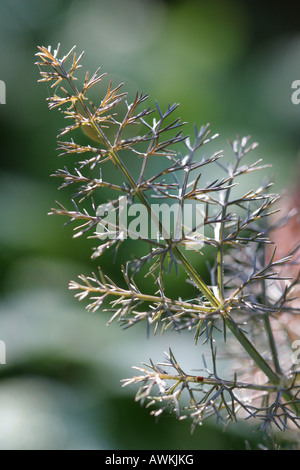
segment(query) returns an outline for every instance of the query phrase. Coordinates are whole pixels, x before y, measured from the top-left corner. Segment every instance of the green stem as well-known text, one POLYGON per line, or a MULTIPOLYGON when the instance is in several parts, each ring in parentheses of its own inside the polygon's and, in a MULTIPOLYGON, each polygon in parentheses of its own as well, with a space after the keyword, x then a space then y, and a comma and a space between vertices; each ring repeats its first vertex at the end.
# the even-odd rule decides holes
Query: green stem
MULTIPOLYGON (((255 347, 248 339, 245 335, 228 314, 225 318, 225 322, 228 327, 242 346, 244 347, 248 354, 254 361, 258 367, 262 370, 271 382, 271 383, 277 387, 277 390, 279 390, 281 385, 286 388, 286 384, 281 384, 281 377, 273 371, 264 358, 260 355, 255 347)), ((291 402, 290 406, 298 417, 300 414, 300 405, 296 403, 292 403, 295 397, 293 395, 290 391, 283 392, 283 396, 287 402, 291 402)))
POLYGON ((201 277, 196 271, 190 264, 186 258, 176 245, 173 249, 173 251, 176 256, 181 262, 190 276, 199 288, 201 291, 216 309, 220 309, 221 305, 219 301, 208 287, 201 277))
POLYGON ((265 360, 259 353, 256 348, 249 340, 246 336, 233 320, 228 313, 224 318, 227 326, 247 352, 249 356, 253 359, 256 364, 265 374, 271 382, 275 385, 280 385, 280 378, 271 368, 265 360))
POLYGON ((209 385, 221 386, 224 385, 229 388, 248 389, 261 391, 276 392, 276 386, 263 385, 240 382, 225 380, 221 380, 216 378, 210 377, 203 377, 187 375, 179 375, 159 373, 159 377, 163 380, 170 380, 177 381, 177 383, 184 382, 198 383, 209 385))
MULTIPOLYGON (((275 369, 278 374, 281 375, 281 369, 279 361, 277 349, 272 329, 269 315, 267 312, 264 316, 264 322, 265 328, 268 338, 270 348, 272 356, 275 369)), ((264 304, 266 306, 268 302, 266 292, 266 280, 262 278, 262 296, 264 304)), ((266 257, 266 253, 265 246, 263 243, 263 254, 264 260, 266 257)), ((266 224, 266 222, 264 219, 264 223, 266 224)))
POLYGON ((278 374, 281 374, 281 368, 279 362, 277 350, 275 341, 270 321, 269 315, 265 313, 264 318, 264 323, 266 332, 268 337, 270 349, 271 351, 275 369, 278 374))
POLYGON ((95 287, 85 280, 86 286, 71 282, 69 286, 74 285, 70 288, 74 288, 85 291, 87 290, 92 293, 96 293, 107 294, 113 296, 124 298, 135 298, 140 300, 144 302, 155 303, 165 303, 171 306, 180 309, 185 309, 187 310, 191 309, 197 311, 197 315, 201 313, 205 314, 209 314, 214 312, 213 308, 178 300, 174 300, 167 297, 161 297, 149 294, 142 293, 128 290, 120 288, 108 289, 105 285, 102 287, 95 287))
MULTIPOLYGON (((223 237, 225 229, 225 223, 223 219, 225 218, 228 203, 231 191, 231 188, 227 188, 222 209, 220 226, 219 237, 218 249, 217 258, 217 275, 218 281, 219 295, 220 299, 224 300, 224 284, 223 261, 223 237)), ((238 158, 232 170, 232 176, 236 171, 240 161, 238 158)))

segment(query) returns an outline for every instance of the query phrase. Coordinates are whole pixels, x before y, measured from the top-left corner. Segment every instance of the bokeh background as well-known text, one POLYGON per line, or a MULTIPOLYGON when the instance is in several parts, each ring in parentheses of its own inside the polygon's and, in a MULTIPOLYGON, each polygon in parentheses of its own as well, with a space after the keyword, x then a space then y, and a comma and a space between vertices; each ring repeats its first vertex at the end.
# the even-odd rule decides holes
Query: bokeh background
MULTIPOLYGON (((210 122, 212 130, 219 133, 218 147, 230 155, 228 140, 238 135, 250 135, 261 144, 255 154, 274 166, 271 173, 279 191, 296 187, 300 144, 300 107, 291 103, 291 83, 300 77, 300 32, 299 9, 284 7, 270 9, 268 3, 256 1, 126 0, 0 0, 0 79, 6 83, 6 104, 0 106, 1 173, 0 178, 0 339, 6 343, 7 365, 0 365, 0 449, 244 449, 246 439, 254 448, 261 437, 246 426, 234 426, 225 433, 213 423, 208 422, 191 435, 188 422, 178 422, 168 415, 161 417, 158 423, 134 399, 134 389, 121 389, 120 379, 132 376, 131 367, 149 359, 162 360, 164 351, 171 346, 182 366, 192 370, 201 367, 201 346, 196 347, 189 335, 168 334, 147 339, 145 327, 122 331, 118 325, 106 326, 107 317, 104 313, 89 314, 66 287, 80 273, 90 273, 95 265, 90 259, 92 243, 84 239, 73 240, 71 227, 62 229, 62 218, 47 215, 55 200, 68 201, 63 193, 57 193, 58 180, 48 176, 67 162, 57 159, 56 136, 62 123, 56 112, 47 110, 48 87, 37 83, 39 72, 34 64, 37 45, 57 45, 60 41, 64 53, 76 43, 79 52, 85 50, 84 67, 93 71, 100 65, 115 82, 124 81, 129 92, 141 91, 150 93, 152 102, 157 99, 162 107, 173 101, 181 104, 177 114, 187 123, 187 132, 196 123, 200 125, 210 122)), ((103 268, 117 277, 110 258, 105 258, 103 268)), ((174 290, 179 282, 174 279, 174 290)))

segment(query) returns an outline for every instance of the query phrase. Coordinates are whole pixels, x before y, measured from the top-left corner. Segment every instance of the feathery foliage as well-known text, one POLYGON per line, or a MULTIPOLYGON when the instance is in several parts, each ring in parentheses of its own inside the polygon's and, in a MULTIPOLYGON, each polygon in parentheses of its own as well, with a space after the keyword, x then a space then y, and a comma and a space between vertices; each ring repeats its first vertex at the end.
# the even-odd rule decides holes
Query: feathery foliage
POLYGON ((297 248, 287 257, 278 260, 272 239, 273 215, 277 210, 278 195, 271 193, 272 183, 266 182, 256 189, 240 189, 244 176, 265 168, 260 159, 248 164, 249 153, 258 146, 247 137, 237 138, 232 144, 232 161, 224 164, 221 150, 210 155, 204 150, 218 135, 211 135, 208 124, 196 129, 193 137, 183 135, 184 124, 175 115, 178 104, 170 105, 163 111, 157 102, 155 108, 144 107, 149 95, 137 94, 131 103, 121 85, 114 87, 110 81, 99 103, 94 105, 87 96, 90 90, 105 78, 98 68, 92 76, 87 72, 82 84, 78 87, 76 73, 81 66, 82 54, 76 55, 75 47, 59 59, 59 47, 52 52, 51 48, 39 47, 38 58, 42 82, 49 82, 54 93, 48 98, 49 109, 58 108, 69 123, 58 135, 58 146, 61 155, 77 159, 73 169, 60 169, 53 175, 63 180, 61 187, 75 187, 71 206, 67 208, 60 204, 50 212, 67 217, 69 223, 75 223, 74 237, 87 235, 97 242, 91 258, 96 259, 109 249, 114 257, 130 235, 146 247, 145 254, 127 262, 121 269, 125 282, 120 286, 99 268, 98 272, 70 282, 70 289, 74 289, 79 300, 88 299, 87 310, 109 312, 111 316, 108 322, 116 321, 126 328, 143 321, 155 333, 160 329, 189 330, 197 343, 200 339, 210 352, 210 359, 204 357, 200 376, 184 372, 170 349, 162 364, 151 363, 137 369, 140 374, 123 381, 123 385, 138 384, 136 399, 147 405, 156 417, 166 409, 173 411, 179 419, 191 418, 193 428, 210 415, 225 423, 250 418, 260 423, 267 436, 275 429, 299 428, 299 369, 293 359, 292 341, 282 318, 296 318, 300 311, 295 295, 300 278, 290 279, 284 274, 296 260, 297 248), (127 206, 141 205, 157 228, 155 237, 126 231, 121 222, 106 224, 96 202, 103 187, 113 195, 107 202, 110 210, 117 215, 120 201, 126 201, 127 206), (182 230, 181 218, 177 231, 170 234, 151 207, 157 201, 174 204, 183 211, 188 204, 201 208, 201 223, 186 230, 182 230), (198 292, 196 298, 183 300, 185 288, 176 299, 167 294, 166 279, 173 268, 182 272, 198 292), (207 267, 208 284, 201 276, 192 262, 209 248, 216 261, 207 267), (142 292, 136 282, 138 272, 152 276, 156 292, 142 292), (219 371, 219 358, 233 359, 231 377, 224 377, 219 371), (106 181, 104 174, 109 161, 117 169, 122 181, 106 181), (221 176, 207 183, 203 175, 214 166, 221 176), (129 153, 138 169, 138 176, 134 177, 125 161, 129 153), (153 159, 158 161, 156 173, 148 163, 153 159), (90 139, 89 143, 77 132, 79 128, 90 139), (183 252, 188 249, 196 256, 190 257, 183 252), (67 134, 72 134, 75 139, 64 140, 67 134), (216 348, 217 342, 222 354, 216 348))

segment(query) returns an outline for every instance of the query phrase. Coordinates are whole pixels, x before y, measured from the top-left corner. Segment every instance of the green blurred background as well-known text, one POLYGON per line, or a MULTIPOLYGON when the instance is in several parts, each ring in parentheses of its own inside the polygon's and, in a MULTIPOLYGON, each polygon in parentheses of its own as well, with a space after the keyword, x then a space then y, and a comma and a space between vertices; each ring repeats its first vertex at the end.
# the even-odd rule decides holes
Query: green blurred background
MULTIPOLYGON (((213 132, 219 132, 218 147, 230 155, 227 141, 238 135, 250 135, 261 144, 255 154, 274 166, 271 171, 278 190, 295 186, 300 142, 300 107, 291 103, 291 83, 300 77, 300 23, 298 10, 283 5, 279 10, 257 1, 87 0, 2 0, 0 4, 0 79, 6 83, 6 104, 0 106, 1 168, 0 201, 1 212, 0 235, 0 339, 6 342, 8 364, 0 366, 0 449, 243 449, 245 438, 255 447, 261 436, 244 426, 234 426, 225 433, 213 423, 207 423, 191 434, 188 422, 178 422, 168 415, 161 417, 158 423, 134 399, 134 388, 121 389, 120 379, 132 376, 131 367, 149 359, 162 360, 164 351, 171 347, 183 367, 194 369, 201 367, 202 346, 195 347, 191 336, 174 333, 147 339, 145 327, 122 331, 116 323, 106 328, 107 315, 87 313, 67 288, 68 282, 81 273, 89 274, 97 264, 90 260, 92 242, 85 239, 73 240, 71 227, 62 229, 62 218, 46 216, 56 199, 63 203, 69 201, 65 194, 57 192, 58 181, 48 175, 68 162, 57 159, 56 136, 63 122, 56 112, 49 112, 45 101, 48 95, 47 86, 38 84, 38 69, 34 64, 37 45, 62 45, 63 54, 76 43, 79 52, 85 50, 83 66, 93 72, 99 65, 117 82, 124 81, 129 92, 141 91, 150 93, 152 102, 157 99, 162 107, 173 101, 181 104, 177 114, 187 123, 187 133, 195 123, 201 125, 210 122, 213 132)), ((102 263, 103 269, 119 277, 107 256, 102 263)), ((180 283, 174 279, 174 290, 180 283)))

